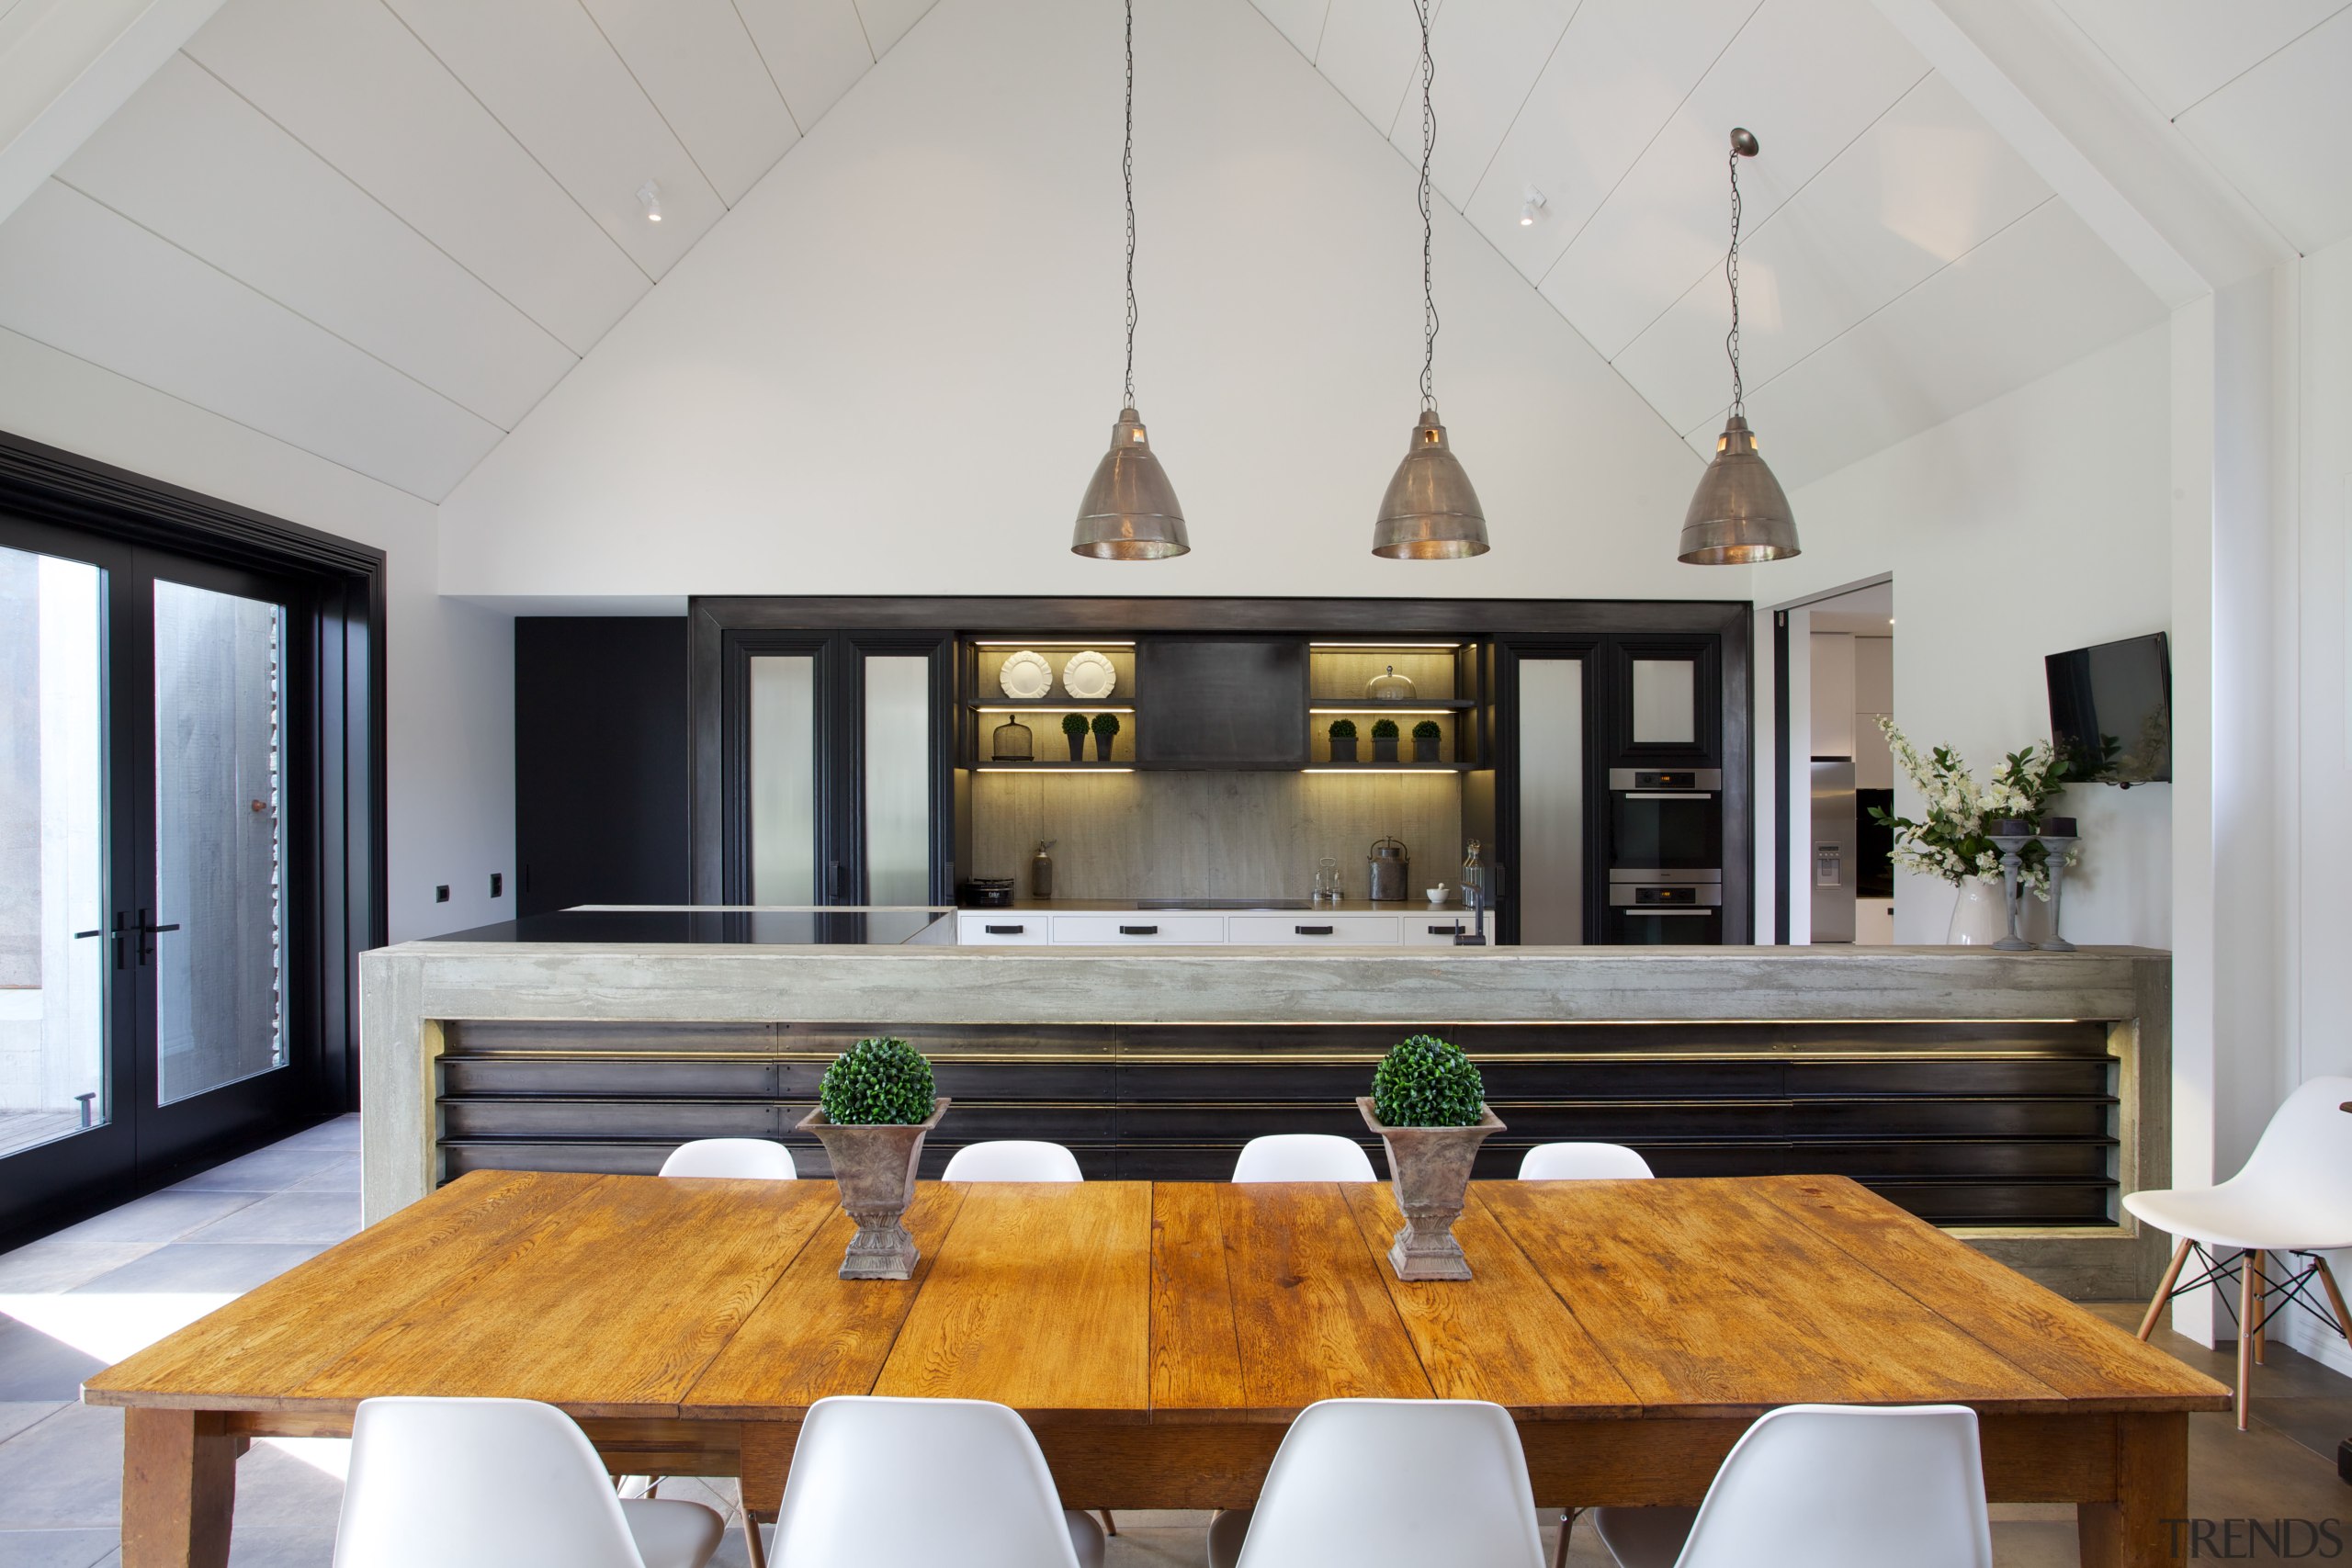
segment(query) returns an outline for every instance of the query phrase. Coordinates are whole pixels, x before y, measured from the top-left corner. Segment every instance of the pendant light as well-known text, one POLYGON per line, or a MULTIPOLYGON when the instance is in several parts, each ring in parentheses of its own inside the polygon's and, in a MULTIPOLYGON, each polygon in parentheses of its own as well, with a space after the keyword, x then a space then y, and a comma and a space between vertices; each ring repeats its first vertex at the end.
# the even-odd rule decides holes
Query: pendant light
POLYGON ((1450 449, 1433 391, 1433 348, 1439 323, 1431 279, 1431 162, 1436 127, 1430 94, 1434 70, 1430 50, 1430 0, 1415 0, 1420 27, 1424 141, 1419 186, 1419 207, 1423 220, 1424 362, 1420 378, 1422 412, 1409 440, 1408 449, 1389 483, 1375 525, 1372 553, 1382 558, 1412 560, 1459 558, 1486 554, 1489 548, 1483 512, 1464 469, 1450 449))
POLYGON ((1679 540, 1679 560, 1692 565, 1735 565, 1790 558, 1801 552, 1792 512, 1782 489, 1758 454, 1758 444, 1746 421, 1739 365, 1738 233, 1741 209, 1736 175, 1740 158, 1758 154, 1758 141, 1746 129, 1735 128, 1730 136, 1731 241, 1725 269, 1733 311, 1725 344, 1734 378, 1731 414, 1688 510, 1679 540))
POLYGON ((1132 164, 1134 95, 1133 0, 1125 0, 1125 139, 1122 167, 1125 191, 1126 233, 1126 350, 1124 404, 1113 431, 1110 448, 1098 465, 1081 501, 1071 546, 1074 554, 1099 559, 1149 560, 1185 555, 1190 549, 1184 519, 1170 481, 1154 453, 1136 406, 1133 367, 1137 313, 1134 280, 1136 237, 1132 164))

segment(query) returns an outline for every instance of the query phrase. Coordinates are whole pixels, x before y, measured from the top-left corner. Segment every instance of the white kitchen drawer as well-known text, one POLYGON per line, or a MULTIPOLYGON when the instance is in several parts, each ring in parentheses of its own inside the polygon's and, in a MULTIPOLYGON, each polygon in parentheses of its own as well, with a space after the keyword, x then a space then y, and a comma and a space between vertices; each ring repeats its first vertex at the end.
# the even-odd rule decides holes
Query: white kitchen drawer
POLYGON ((1096 944, 1108 945, 1165 943, 1216 944, 1225 942, 1227 922, 1222 915, 1153 911, 1053 916, 1051 940, 1057 944, 1096 944))
MULTIPOLYGON (((1456 931, 1466 933, 1473 929, 1473 919, 1468 913, 1460 911, 1432 910, 1402 916, 1405 945, 1453 946, 1456 931)), ((1493 917, 1490 911, 1487 921, 1489 940, 1493 932, 1493 917)))
POLYGON ((957 913, 957 941, 959 945, 1045 944, 1051 941, 1050 916, 1010 910, 964 910, 957 913))
POLYGON ((1398 916, 1391 914, 1351 914, 1297 911, 1278 913, 1237 915, 1228 918, 1227 939, 1231 943, 1259 945, 1396 945, 1399 940, 1398 916))

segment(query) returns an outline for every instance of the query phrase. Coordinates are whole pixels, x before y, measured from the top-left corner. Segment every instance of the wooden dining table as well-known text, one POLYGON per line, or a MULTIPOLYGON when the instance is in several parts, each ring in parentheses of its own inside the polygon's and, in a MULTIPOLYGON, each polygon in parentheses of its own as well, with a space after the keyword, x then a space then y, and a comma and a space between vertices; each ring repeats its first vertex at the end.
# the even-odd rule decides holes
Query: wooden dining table
POLYGON ((1399 1216, 1386 1184, 923 1183, 907 1219, 922 1254, 909 1281, 842 1281, 836 1272, 853 1229, 831 1184, 483 1171, 468 1175, 86 1382, 85 1401, 126 1407, 123 1562, 130 1568, 226 1565, 237 1457, 256 1436, 346 1436, 361 1399, 399 1393, 546 1400, 578 1418, 615 1474, 736 1475, 748 1510, 774 1517, 803 1415, 817 1399, 846 1394, 978 1398, 1013 1406, 1035 1430, 1069 1508, 1217 1508, 1252 1504, 1287 1422, 1314 1401, 1344 1397, 1480 1398, 1513 1413, 1537 1499, 1547 1506, 1695 1504, 1752 1417, 1784 1403, 1963 1404, 1978 1411, 1989 1498, 2077 1506, 2083 1562, 2101 1568, 2171 1562, 2168 1522, 2185 1517, 2188 1415, 2229 1408, 2228 1389, 1839 1177, 1477 1184, 1455 1231, 1476 1275, 1469 1282, 1400 1282, 1383 1259, 1399 1216))

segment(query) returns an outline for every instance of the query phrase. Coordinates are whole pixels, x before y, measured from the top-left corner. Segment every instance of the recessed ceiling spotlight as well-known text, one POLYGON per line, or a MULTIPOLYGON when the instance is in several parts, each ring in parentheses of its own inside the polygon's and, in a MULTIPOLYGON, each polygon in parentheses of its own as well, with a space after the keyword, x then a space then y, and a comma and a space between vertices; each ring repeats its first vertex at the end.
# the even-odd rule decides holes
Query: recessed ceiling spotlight
POLYGON ((648 221, 658 223, 662 220, 660 188, 657 182, 649 179, 637 192, 638 198, 645 209, 648 221))
POLYGON ((1524 189, 1524 199, 1519 220, 1521 226, 1532 226, 1546 206, 1546 197, 1539 189, 1529 184, 1524 189))

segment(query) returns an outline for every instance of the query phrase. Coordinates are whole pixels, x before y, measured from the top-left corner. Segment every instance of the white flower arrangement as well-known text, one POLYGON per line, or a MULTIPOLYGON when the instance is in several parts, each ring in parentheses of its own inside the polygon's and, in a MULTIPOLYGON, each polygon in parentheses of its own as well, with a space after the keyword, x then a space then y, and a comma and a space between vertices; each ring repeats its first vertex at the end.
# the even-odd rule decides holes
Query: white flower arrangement
MULTIPOLYGON (((1923 818, 1915 821, 1872 807, 1871 814, 1893 831, 1892 862, 1904 870, 1960 885, 1972 878, 1996 883, 2001 880, 2001 853, 1987 836, 1990 823, 2002 818, 2019 818, 2037 829, 2052 800, 2071 776, 2066 761, 2046 745, 2010 753, 1990 783, 1978 786, 1964 762, 1950 748, 1939 747, 1924 759, 1890 717, 1878 720, 1897 764, 1926 802, 1923 818)), ((2036 842, 2022 851, 2021 883, 2046 901, 2049 896, 2046 846, 2036 842)), ((2069 847, 2067 864, 2073 864, 2075 852, 2069 847)))

